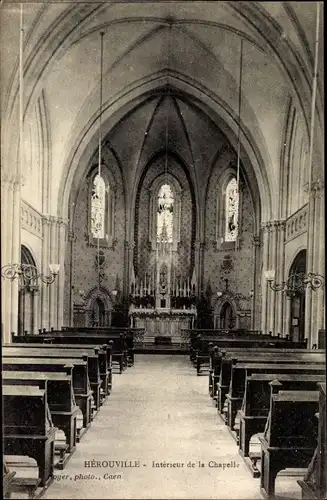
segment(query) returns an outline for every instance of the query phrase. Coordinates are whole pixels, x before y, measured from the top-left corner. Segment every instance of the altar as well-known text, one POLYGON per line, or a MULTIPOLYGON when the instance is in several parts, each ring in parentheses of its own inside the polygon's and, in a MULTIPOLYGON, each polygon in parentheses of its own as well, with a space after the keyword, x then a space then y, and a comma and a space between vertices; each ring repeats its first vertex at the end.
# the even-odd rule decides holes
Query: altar
POLYGON ((166 337, 171 339, 172 344, 184 345, 187 340, 183 336, 183 330, 193 328, 196 315, 196 309, 183 310, 158 311, 151 309, 138 309, 130 308, 130 326, 134 328, 144 328, 145 332, 143 343, 146 344, 155 343, 156 338, 166 337))
MULTIPOLYGON (((144 329, 145 333, 142 344, 167 344, 183 346, 188 339, 184 339, 182 331, 195 327, 196 311, 196 290, 197 284, 194 267, 186 266, 182 268, 178 251, 180 239, 180 197, 174 187, 172 179, 172 184, 167 182, 161 183, 157 199, 152 202, 154 221, 150 227, 149 250, 147 261, 142 263, 142 268, 137 267, 137 273, 135 273, 134 264, 132 268, 129 299, 130 303, 129 309, 130 327, 144 329)), ((168 177, 164 176, 166 182, 168 177)))

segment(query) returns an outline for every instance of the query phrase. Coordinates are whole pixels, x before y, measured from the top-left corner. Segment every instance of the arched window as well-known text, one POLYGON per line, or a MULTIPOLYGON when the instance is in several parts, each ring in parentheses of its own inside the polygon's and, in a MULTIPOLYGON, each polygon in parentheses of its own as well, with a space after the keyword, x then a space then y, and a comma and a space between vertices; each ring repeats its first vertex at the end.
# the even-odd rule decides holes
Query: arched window
POLYGON ((95 238, 105 239, 105 218, 106 196, 106 185, 104 179, 98 173, 93 180, 91 200, 91 235, 95 238))
POLYGON ((161 186, 158 193, 157 216, 157 242, 164 242, 173 243, 173 231, 174 209, 174 198, 172 189, 170 185, 166 183, 161 186))
POLYGON ((225 198, 225 235, 224 240, 227 242, 232 242, 236 240, 238 233, 238 228, 239 220, 238 222, 239 200, 237 182, 235 177, 231 178, 226 187, 225 198))
POLYGON ((149 186, 150 200, 149 233, 149 239, 152 250, 156 250, 158 242, 170 243, 173 251, 177 250, 178 243, 180 242, 180 228, 182 196, 182 189, 180 184, 175 177, 169 174, 162 174, 155 178, 151 185, 149 186))
POLYGON ((88 219, 88 223, 89 245, 97 245, 98 238, 101 246, 112 247, 115 233, 114 227, 115 217, 115 201, 116 185, 115 180, 108 167, 104 164, 101 169, 101 176, 98 172, 98 168, 95 168, 91 171, 89 179, 89 196, 88 219))

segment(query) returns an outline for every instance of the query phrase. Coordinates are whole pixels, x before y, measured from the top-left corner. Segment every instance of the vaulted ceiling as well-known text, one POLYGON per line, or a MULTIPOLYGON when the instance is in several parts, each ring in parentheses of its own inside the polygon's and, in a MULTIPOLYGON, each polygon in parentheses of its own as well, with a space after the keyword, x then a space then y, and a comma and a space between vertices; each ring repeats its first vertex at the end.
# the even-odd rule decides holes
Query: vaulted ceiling
MULTIPOLYGON (((278 203, 274 198, 278 185, 286 117, 291 100, 298 107, 304 130, 308 133, 309 127, 316 13, 314 2, 160 2, 24 4, 24 96, 26 125, 32 120, 33 110, 41 93, 45 96, 49 142, 51 150, 53 200, 51 210, 68 212, 68 198, 72 183, 78 182, 97 146, 99 122, 100 32, 104 32, 103 91, 103 136, 108 136, 121 162, 127 191, 133 196, 136 181, 150 157, 165 146, 165 122, 169 121, 169 148, 178 152, 188 166, 200 194, 204 189, 215 157, 227 141, 236 149, 238 120, 238 102, 241 37, 243 41, 242 97, 241 120, 242 161, 250 177, 255 178, 260 197, 267 200, 267 212, 262 217, 277 217, 278 203)), ((1 14, 1 59, 3 143, 11 147, 17 138, 19 20, 19 4, 4 4, 1 14)), ((319 81, 317 105, 319 123, 322 98, 319 81)), ((12 152, 8 151, 3 158, 8 161, 12 152)), ((320 68, 322 72, 322 53, 320 49, 320 68)))

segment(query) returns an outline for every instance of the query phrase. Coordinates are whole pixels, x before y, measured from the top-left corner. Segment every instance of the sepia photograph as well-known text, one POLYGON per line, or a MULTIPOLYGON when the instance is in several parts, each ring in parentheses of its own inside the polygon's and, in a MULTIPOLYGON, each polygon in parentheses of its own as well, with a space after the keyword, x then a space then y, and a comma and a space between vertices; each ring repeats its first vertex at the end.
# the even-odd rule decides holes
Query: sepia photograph
POLYGON ((86 500, 327 500, 325 275, 324 130, 324 2, 311 1, 108 0, 0 1, 1 248, 2 476, 3 499, 86 500))

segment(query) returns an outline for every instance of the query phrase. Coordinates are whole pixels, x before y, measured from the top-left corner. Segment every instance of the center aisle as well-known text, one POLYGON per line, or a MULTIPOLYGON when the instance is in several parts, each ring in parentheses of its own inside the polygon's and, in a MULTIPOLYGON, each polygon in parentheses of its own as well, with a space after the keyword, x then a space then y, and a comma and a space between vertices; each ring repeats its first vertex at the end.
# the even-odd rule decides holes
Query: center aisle
POLYGON ((208 380, 206 376, 198 377, 187 356, 149 355, 136 355, 134 366, 128 369, 121 375, 114 375, 113 391, 107 402, 101 409, 64 471, 55 471, 56 479, 43 498, 48 499, 205 499, 261 499, 258 480, 253 479, 239 455, 235 443, 217 414, 208 393, 208 380), (85 467, 85 462, 103 462, 126 461, 126 464, 116 464, 112 467, 85 467), (123 467, 139 461, 140 467, 123 467), (164 467, 164 462, 177 465, 173 467, 164 467), (155 463, 162 466, 154 468, 155 463))

